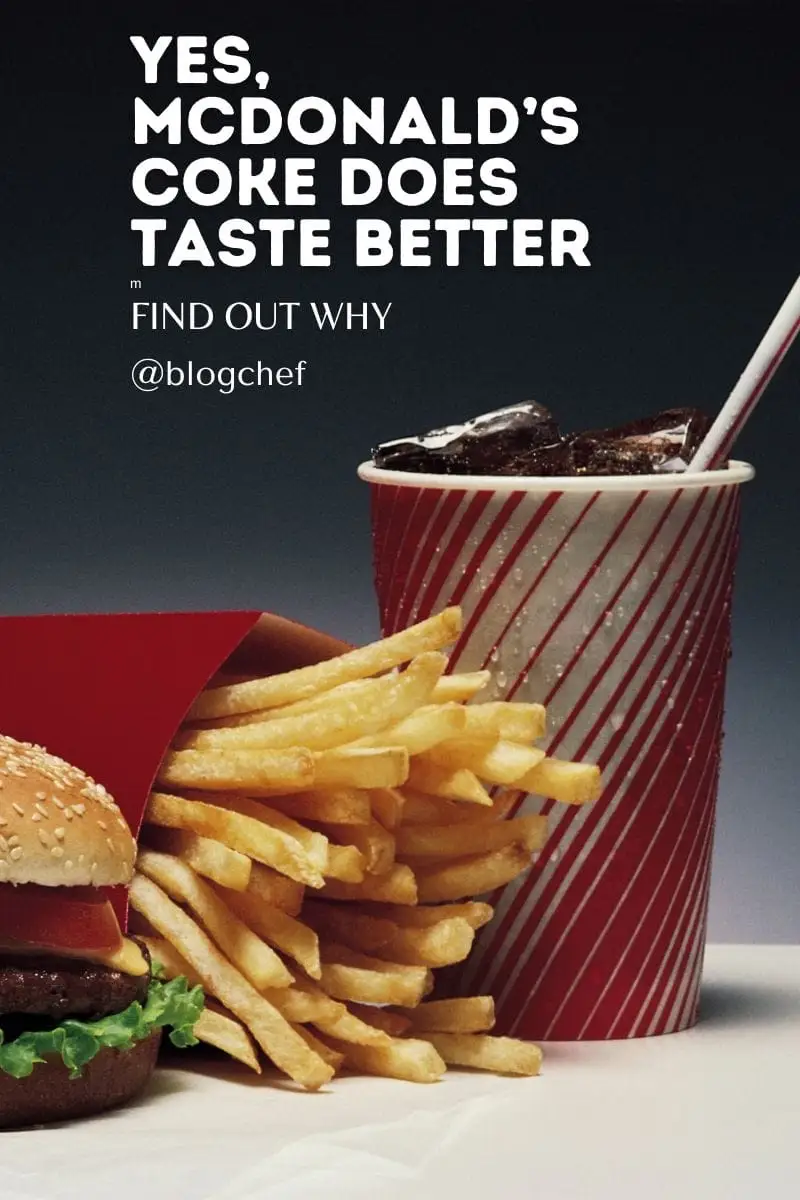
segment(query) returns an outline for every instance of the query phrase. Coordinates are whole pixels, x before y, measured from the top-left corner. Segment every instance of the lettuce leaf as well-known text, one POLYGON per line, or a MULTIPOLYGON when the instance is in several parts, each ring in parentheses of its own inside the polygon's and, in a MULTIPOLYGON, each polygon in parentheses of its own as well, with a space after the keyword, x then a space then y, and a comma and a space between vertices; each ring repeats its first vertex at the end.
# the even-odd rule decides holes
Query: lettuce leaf
POLYGON ((169 981, 163 979, 161 972, 154 963, 153 975, 144 1006, 137 1001, 121 1012, 88 1022, 68 1018, 51 1030, 39 1032, 25 1032, 6 1044, 0 1027, 0 1071, 18 1079, 28 1077, 38 1063, 44 1062, 47 1055, 59 1055, 73 1079, 80 1075, 84 1066, 104 1048, 129 1049, 146 1038, 157 1029, 171 1027, 170 1040, 176 1047, 186 1047, 198 1043, 193 1031, 203 1009, 204 997, 201 986, 189 988, 185 977, 179 977, 169 981))

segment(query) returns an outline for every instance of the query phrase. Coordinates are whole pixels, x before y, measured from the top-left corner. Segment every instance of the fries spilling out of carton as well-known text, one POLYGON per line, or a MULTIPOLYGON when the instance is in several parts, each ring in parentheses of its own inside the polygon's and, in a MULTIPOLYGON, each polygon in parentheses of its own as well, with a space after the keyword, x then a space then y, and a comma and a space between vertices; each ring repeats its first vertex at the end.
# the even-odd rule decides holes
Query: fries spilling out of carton
POLYGON ((490 996, 431 1000, 435 970, 467 959, 476 931, 492 919, 491 905, 475 900, 526 871, 547 837, 546 817, 513 815, 520 798, 531 792, 568 804, 584 804, 600 794, 599 768, 550 758, 534 744, 545 732, 545 710, 538 704, 479 701, 490 672, 448 675, 445 649, 459 637, 462 614, 453 607, 400 633, 320 663, 261 678, 217 678, 197 698, 162 762, 142 827, 137 872, 130 891, 131 925, 169 977, 184 975, 203 986, 209 1001, 196 1035, 259 1072, 262 1055, 292 1080, 312 1090, 326 1084, 340 1068, 422 1082, 437 1081, 451 1064, 521 1075, 537 1074, 542 1056, 535 1045, 490 1035, 495 1015, 490 996))

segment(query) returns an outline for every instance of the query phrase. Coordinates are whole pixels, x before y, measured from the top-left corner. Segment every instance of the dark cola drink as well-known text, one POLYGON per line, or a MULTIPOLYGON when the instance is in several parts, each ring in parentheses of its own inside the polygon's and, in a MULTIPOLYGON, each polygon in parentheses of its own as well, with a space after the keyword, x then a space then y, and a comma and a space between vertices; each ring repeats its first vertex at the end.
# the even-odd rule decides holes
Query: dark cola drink
POLYGON ((506 407, 459 424, 382 444, 374 452, 374 462, 377 467, 420 473, 525 476, 633 475, 685 472, 710 425, 710 418, 698 410, 687 408, 671 409, 615 427, 568 434, 562 433, 551 413, 543 406, 533 402, 506 407))

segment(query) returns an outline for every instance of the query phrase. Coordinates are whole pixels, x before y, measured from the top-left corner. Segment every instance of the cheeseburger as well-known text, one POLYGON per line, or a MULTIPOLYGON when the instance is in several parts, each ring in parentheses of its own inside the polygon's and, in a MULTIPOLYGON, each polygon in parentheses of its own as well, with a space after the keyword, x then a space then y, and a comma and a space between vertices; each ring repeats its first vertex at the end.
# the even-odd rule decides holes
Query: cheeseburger
POLYGON ((201 989, 188 989, 185 979, 161 981, 143 946, 123 935, 107 889, 131 882, 137 846, 119 808, 105 789, 79 770, 37 746, 0 735, 0 1128, 85 1116, 127 1101, 144 1087, 153 1071, 163 1028, 171 1026, 171 1041, 180 1047, 194 1043, 193 1028, 203 1004, 201 989))

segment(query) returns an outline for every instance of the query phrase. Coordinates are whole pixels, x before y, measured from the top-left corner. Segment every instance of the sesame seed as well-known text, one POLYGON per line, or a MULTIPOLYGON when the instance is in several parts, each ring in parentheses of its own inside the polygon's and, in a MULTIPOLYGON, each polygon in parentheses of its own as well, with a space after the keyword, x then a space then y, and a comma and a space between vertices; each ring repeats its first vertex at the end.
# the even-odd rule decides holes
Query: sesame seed
POLYGON ((64 811, 64 816, 67 821, 71 821, 74 817, 74 814, 71 808, 67 807, 64 811))
POLYGON ((32 821, 37 823, 41 822, 42 818, 41 813, 36 812, 32 814, 32 821))
POLYGON ((37 802, 35 806, 37 810, 41 816, 48 817, 49 815, 48 811, 44 804, 37 802))
POLYGON ((85 813, 86 809, 85 805, 81 803, 77 803, 72 805, 72 810, 78 815, 82 817, 85 813))
POLYGON ((20 840, 18 835, 14 834, 8 837, 8 843, 11 847, 18 845, 20 840))
POLYGON ((36 800, 42 801, 46 800, 47 796, 46 792, 42 791, 38 791, 36 794, 36 800))
POLYGON ((66 859, 63 865, 66 870, 71 870, 73 867, 73 861, 69 859, 66 859))
POLYGON ((64 856, 64 849, 60 846, 53 846, 50 852, 53 857, 60 858, 64 856))
POLYGON ((18 861, 23 855, 23 848, 20 846, 16 846, 11 849, 9 856, 12 861, 18 861))
POLYGON ((106 822, 99 820, 97 822, 98 827, 106 832, 108 827, 106 822))
POLYGON ((106 843, 111 851, 113 852, 115 848, 112 839, 109 837, 106 838, 106 843))
POLYGON ((0 827, 5 827, 8 823, 7 819, 0 817, 0 827))
POLYGON ((52 803, 57 806, 62 811, 65 807, 64 803, 56 796, 51 796, 52 803))
POLYGON ((9 849, 9 845, 6 839, 0 834, 0 850, 4 853, 8 853, 9 849))
POLYGON ((25 810, 19 803, 15 802, 12 805, 12 806, 19 816, 25 816, 25 810))
POLYGON ((59 840, 63 840, 65 836, 65 831, 63 827, 59 827, 54 830, 55 837, 59 840))
POLYGON ((42 845, 46 847, 50 844, 50 839, 48 834, 41 828, 38 832, 39 839, 42 845))

